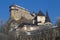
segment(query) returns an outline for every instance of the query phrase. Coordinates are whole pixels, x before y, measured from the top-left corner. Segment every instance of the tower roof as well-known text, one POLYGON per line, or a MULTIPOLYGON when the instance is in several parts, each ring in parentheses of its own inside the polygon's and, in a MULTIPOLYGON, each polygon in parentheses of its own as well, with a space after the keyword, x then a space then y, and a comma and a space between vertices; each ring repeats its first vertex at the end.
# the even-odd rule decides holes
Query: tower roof
POLYGON ((45 22, 51 22, 49 15, 48 16, 48 11, 46 11, 46 18, 45 22))
POLYGON ((14 4, 13 4, 8 7, 11 8, 12 6, 15 7, 17 6, 14 4))
POLYGON ((41 10, 40 10, 38 14, 38 16, 45 16, 41 10))

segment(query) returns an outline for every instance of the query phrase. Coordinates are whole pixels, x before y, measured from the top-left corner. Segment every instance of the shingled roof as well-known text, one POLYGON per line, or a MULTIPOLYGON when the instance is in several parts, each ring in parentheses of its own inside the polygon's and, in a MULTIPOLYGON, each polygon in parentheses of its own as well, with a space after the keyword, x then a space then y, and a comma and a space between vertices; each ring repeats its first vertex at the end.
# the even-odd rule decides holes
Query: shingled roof
POLYGON ((38 12, 38 16, 45 16, 41 10, 38 12))
POLYGON ((46 11, 46 18, 45 22, 51 22, 49 15, 48 16, 48 11, 46 11))

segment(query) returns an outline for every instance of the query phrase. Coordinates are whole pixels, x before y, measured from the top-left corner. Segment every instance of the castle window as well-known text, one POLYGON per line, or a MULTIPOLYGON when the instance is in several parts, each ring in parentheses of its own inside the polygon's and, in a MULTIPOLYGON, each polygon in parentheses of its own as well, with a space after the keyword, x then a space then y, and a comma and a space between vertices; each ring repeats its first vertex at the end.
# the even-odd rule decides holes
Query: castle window
POLYGON ((40 23, 42 23, 41 20, 40 23))
POLYGON ((55 40, 60 40, 60 37, 56 37, 55 40))

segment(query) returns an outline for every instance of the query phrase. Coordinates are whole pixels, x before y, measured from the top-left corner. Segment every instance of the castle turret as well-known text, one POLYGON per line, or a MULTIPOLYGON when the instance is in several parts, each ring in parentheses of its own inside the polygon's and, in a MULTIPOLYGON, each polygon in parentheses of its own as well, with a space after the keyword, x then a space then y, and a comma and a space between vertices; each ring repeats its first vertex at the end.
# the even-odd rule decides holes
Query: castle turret
POLYGON ((37 25, 43 25, 45 22, 45 16, 42 11, 39 11, 38 15, 37 16, 37 25))
POLYGON ((45 23, 47 24, 51 24, 51 21, 49 15, 48 16, 48 11, 46 11, 46 14, 45 19, 46 17, 45 23))

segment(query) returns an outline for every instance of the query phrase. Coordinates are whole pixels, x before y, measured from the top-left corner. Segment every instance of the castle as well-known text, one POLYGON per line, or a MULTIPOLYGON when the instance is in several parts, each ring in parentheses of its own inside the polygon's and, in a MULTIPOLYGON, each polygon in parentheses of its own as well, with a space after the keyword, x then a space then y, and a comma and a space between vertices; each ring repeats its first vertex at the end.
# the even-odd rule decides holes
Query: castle
POLYGON ((46 11, 46 15, 45 16, 41 10, 37 13, 39 14, 34 13, 34 11, 31 15, 30 12, 28 10, 17 5, 11 5, 10 8, 10 18, 13 20, 18 21, 24 20, 24 22, 22 21, 22 23, 33 24, 38 25, 42 25, 46 23, 49 24, 51 24, 51 21, 48 15, 48 11, 46 11), (26 23, 26 21, 27 21, 27 22, 26 23))
MULTIPOLYGON (((34 11, 31 15, 30 11, 29 11, 26 9, 17 5, 12 5, 8 8, 10 8, 10 19, 8 20, 11 20, 10 23, 11 21, 10 26, 10 27, 14 27, 17 28, 19 26, 23 27, 24 25, 28 26, 26 25, 31 25, 32 27, 32 25, 36 26, 45 25, 52 25, 51 21, 48 14, 48 11, 46 11, 46 15, 45 16, 41 10, 37 13, 39 14, 34 13, 34 11)), ((11 30, 13 30, 12 28, 11 30)))
MULTIPOLYGON (((56 34, 53 37, 52 34, 54 34, 53 32, 55 31, 52 31, 52 34, 50 33, 51 35, 48 35, 50 31, 49 31, 51 29, 53 30, 52 28, 53 28, 53 25, 50 19, 50 17, 49 18, 48 11, 46 11, 46 15, 43 14, 43 12, 41 10, 37 14, 34 12, 33 13, 30 13, 30 11, 29 10, 22 7, 14 4, 14 5, 12 5, 9 7, 10 9, 9 11, 10 11, 10 17, 9 20, 7 22, 6 25, 3 25, 6 26, 6 28, 4 28, 5 33, 7 31, 9 34, 10 32, 15 32, 17 34, 13 36, 17 37, 17 40, 19 38, 19 40, 55 40, 55 36, 56 34), (47 30, 46 37, 44 39, 45 31, 47 30), (54 37, 54 38, 51 38, 54 37), (48 29, 49 29, 49 30, 48 29), (48 33, 48 34, 47 33, 48 33)), ((56 26, 55 26, 56 27, 56 26)))

